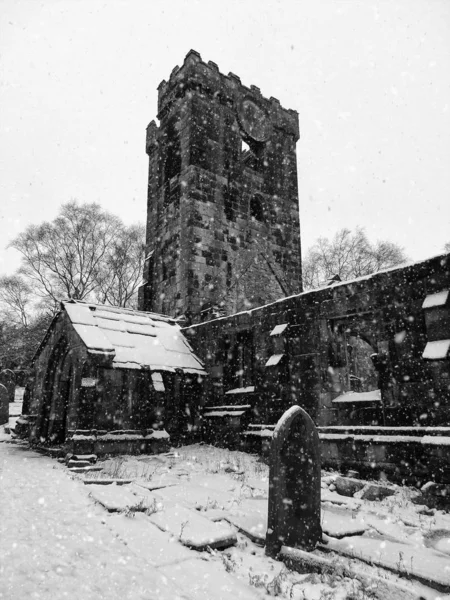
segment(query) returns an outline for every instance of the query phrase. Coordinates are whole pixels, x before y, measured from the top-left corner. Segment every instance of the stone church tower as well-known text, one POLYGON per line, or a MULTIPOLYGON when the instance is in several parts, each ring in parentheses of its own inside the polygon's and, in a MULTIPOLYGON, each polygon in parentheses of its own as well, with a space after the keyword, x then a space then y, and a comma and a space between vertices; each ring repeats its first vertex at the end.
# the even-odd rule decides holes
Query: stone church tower
POLYGON ((153 120, 147 128, 146 150, 149 158, 146 258, 143 283, 140 289, 139 309, 177 316, 184 315, 193 322, 258 306, 301 291, 301 264, 296 157, 296 143, 299 138, 298 114, 293 110, 284 109, 276 98, 265 99, 257 86, 245 87, 235 74, 223 75, 214 62, 205 63, 197 52, 190 50, 181 68, 174 67, 168 82, 163 81, 158 88, 158 110, 159 128, 153 120))

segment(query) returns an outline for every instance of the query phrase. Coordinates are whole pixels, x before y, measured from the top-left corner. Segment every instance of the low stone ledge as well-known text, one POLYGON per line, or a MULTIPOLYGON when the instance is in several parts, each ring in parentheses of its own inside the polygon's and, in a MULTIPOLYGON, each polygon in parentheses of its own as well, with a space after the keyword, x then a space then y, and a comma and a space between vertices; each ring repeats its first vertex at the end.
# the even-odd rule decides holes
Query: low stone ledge
POLYGON ((117 430, 113 431, 83 430, 75 430, 66 442, 65 447, 67 453, 74 454, 90 454, 101 456, 106 454, 110 455, 119 454, 159 454, 168 451, 170 446, 170 435, 164 430, 117 430))

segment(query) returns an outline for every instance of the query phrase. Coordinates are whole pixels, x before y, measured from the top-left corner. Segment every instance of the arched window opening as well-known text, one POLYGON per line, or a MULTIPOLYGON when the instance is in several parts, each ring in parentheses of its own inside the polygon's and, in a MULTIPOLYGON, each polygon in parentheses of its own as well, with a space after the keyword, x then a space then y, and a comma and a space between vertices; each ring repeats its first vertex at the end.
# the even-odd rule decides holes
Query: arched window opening
POLYGON ((226 287, 229 288, 231 287, 232 281, 232 265, 229 263, 227 263, 226 282, 226 287))

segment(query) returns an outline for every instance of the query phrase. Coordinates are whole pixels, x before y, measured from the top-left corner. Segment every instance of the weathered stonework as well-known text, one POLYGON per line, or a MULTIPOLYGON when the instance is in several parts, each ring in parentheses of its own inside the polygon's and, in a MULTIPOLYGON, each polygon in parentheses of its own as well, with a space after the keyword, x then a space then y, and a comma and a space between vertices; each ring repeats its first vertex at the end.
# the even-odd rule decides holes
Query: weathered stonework
POLYGON ((202 403, 209 407, 204 419, 209 438, 220 444, 230 444, 224 435, 223 419, 207 417, 214 414, 214 406, 225 407, 227 414, 239 413, 241 446, 252 451, 268 452, 273 434, 273 426, 284 412, 296 403, 306 410, 318 426, 323 464, 344 470, 350 468, 368 474, 382 471, 401 481, 450 481, 450 256, 447 254, 352 281, 297 295, 257 308, 189 327, 183 331, 204 361, 209 377, 205 380, 202 403))
POLYGON ((296 143, 299 138, 298 115, 294 110, 285 110, 275 98, 266 99, 256 86, 245 87, 235 74, 221 74, 216 64, 203 62, 199 54, 191 49, 181 68, 175 67, 168 81, 159 85, 158 110, 159 128, 153 120, 148 127, 146 148, 149 158, 147 249, 143 286, 140 291, 140 309, 160 312, 176 316, 183 314, 196 323, 218 313, 226 314, 265 303, 301 291, 301 265, 296 156, 296 143))
POLYGON ((205 401, 206 405, 251 404, 255 422, 273 424, 293 403, 302 406, 319 426, 371 425, 444 426, 450 423, 450 368, 448 352, 434 359, 426 357, 427 343, 450 339, 450 297, 441 305, 424 309, 426 299, 450 287, 450 255, 443 255, 405 267, 392 269, 350 282, 296 295, 259 308, 192 326, 184 330, 201 357, 210 376, 205 384, 205 401), (366 375, 369 388, 380 390, 380 396, 351 402, 347 393, 355 391, 351 360, 346 351, 351 338, 362 340, 375 364, 377 356, 382 364, 366 375), (343 402, 333 402, 344 395, 343 402))

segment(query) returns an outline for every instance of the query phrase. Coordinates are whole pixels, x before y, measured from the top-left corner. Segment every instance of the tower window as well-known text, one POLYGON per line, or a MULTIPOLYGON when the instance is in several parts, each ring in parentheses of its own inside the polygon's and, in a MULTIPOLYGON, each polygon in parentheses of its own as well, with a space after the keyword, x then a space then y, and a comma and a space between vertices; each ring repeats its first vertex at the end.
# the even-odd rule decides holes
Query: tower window
POLYGON ((181 152, 180 139, 176 121, 174 120, 170 120, 167 126, 166 135, 166 152, 164 166, 164 178, 167 183, 170 179, 176 175, 178 175, 181 169, 181 152))
POLYGON ((232 266, 228 261, 227 265, 226 282, 227 289, 231 287, 232 279, 232 266))
POLYGON ((262 222, 264 221, 264 214, 262 200, 261 196, 257 194, 252 197, 250 201, 250 217, 257 221, 262 222))

